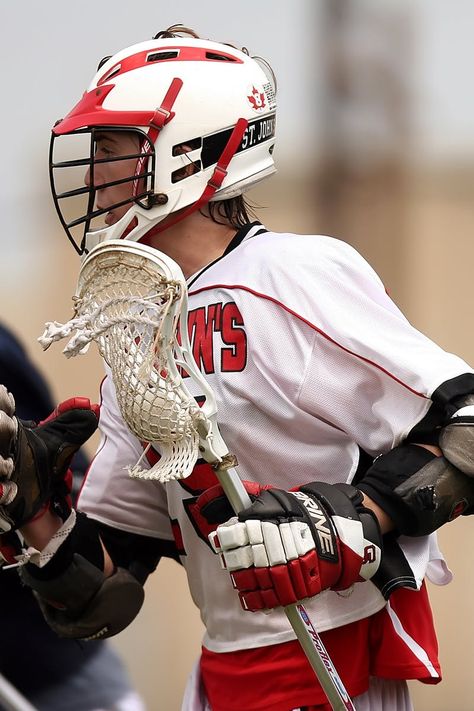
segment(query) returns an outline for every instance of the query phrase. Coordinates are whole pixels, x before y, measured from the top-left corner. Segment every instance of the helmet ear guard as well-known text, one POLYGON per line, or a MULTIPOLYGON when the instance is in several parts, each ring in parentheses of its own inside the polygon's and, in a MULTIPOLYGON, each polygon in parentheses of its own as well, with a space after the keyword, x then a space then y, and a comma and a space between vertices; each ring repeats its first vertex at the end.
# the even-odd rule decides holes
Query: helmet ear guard
POLYGON ((271 69, 259 58, 254 59, 230 46, 197 38, 162 37, 124 49, 106 60, 99 69, 81 100, 64 119, 53 127, 50 156, 50 173, 53 198, 63 226, 78 252, 82 253, 98 242, 123 237, 137 241, 171 213, 185 208, 180 219, 210 201, 223 200, 239 195, 275 171, 272 155, 275 137, 275 86, 271 69), (79 178, 79 188, 73 189, 62 178, 68 167, 93 172, 95 157, 94 134, 98 131, 113 135, 118 131, 137 131, 151 143, 151 150, 138 151, 133 173, 119 180, 135 186, 127 201, 116 203, 122 208, 130 203, 127 213, 110 225, 102 223, 104 216, 116 204, 96 205, 96 185, 82 187, 84 177, 79 178), (67 154, 66 159, 57 153, 58 140, 80 135, 91 134, 86 156, 75 161, 67 154), (81 216, 77 215, 79 197, 85 201, 81 216))

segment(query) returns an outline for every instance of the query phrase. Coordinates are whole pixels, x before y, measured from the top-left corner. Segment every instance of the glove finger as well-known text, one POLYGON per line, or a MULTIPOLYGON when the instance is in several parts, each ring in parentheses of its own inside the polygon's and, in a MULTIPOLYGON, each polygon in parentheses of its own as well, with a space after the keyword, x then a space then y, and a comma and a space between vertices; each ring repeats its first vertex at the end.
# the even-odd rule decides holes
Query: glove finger
POLYGON ((14 470, 14 463, 12 458, 6 458, 0 457, 0 477, 8 479, 10 478, 14 470))
POLYGON ((7 505, 11 503, 14 499, 18 491, 17 485, 13 482, 7 482, 9 481, 0 483, 0 505, 7 505))
MULTIPOLYGON (((295 597, 290 596, 285 591, 283 598, 280 598, 280 591, 275 589, 272 569, 268 568, 255 568, 245 571, 232 572, 231 576, 234 587, 238 590, 241 603, 244 610, 255 611, 268 611, 284 604, 288 604, 295 601, 295 597)), ((291 590, 291 582, 289 586, 291 590)))
POLYGON ((54 412, 34 431, 36 436, 40 437, 47 445, 48 450, 56 452, 55 465, 57 471, 66 471, 75 452, 94 434, 98 426, 98 406, 91 406, 89 400, 82 398, 72 398, 58 406, 54 412))
POLYGON ((98 425, 98 419, 95 413, 91 410, 73 409, 60 414, 54 419, 40 426, 38 430, 58 439, 58 441, 62 441, 77 448, 89 439, 96 430, 98 425))
POLYGON ((234 517, 224 524, 219 525, 216 530, 209 535, 209 539, 215 551, 216 552, 220 552, 249 544, 246 524, 240 522, 234 517))
POLYGON ((246 611, 259 612, 268 612, 275 608, 281 606, 273 590, 266 590, 264 591, 254 591, 246 593, 239 593, 239 596, 242 608, 246 611))
POLYGON ((12 445, 16 436, 17 430, 17 423, 16 418, 11 417, 6 411, 0 409, 0 456, 5 459, 8 459, 12 451, 12 445))
POLYGON ((322 591, 322 585, 318 558, 315 549, 305 555, 289 563, 288 567, 297 600, 301 600, 316 595, 322 591))
POLYGON ((273 566, 286 563, 287 561, 285 550, 280 533, 280 528, 277 524, 265 521, 262 521, 261 526, 263 537, 263 547, 268 557, 267 565, 273 566))
POLYGON ((233 571, 230 575, 234 588, 242 592, 250 592, 258 590, 265 590, 271 588, 273 583, 270 573, 269 568, 255 568, 253 567, 246 570, 233 571))
POLYGON ((13 396, 7 389, 3 384, 0 384, 0 410, 4 411, 9 417, 12 417, 15 411, 15 401, 13 396))
POLYGON ((246 569, 254 565, 253 546, 245 546, 236 549, 228 550, 221 554, 221 560, 228 571, 240 570, 241 569, 246 569))

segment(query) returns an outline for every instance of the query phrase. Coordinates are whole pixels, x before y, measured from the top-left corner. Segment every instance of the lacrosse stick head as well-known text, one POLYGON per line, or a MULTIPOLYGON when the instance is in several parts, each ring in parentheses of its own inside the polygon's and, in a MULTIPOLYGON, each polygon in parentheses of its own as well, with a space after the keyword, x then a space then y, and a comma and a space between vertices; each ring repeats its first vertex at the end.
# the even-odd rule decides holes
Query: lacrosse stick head
POLYGON ((157 443, 161 456, 159 462, 150 469, 142 469, 139 462, 130 471, 131 477, 167 480, 187 477, 191 472, 199 454, 208 462, 220 462, 228 453, 217 426, 217 410, 214 394, 199 370, 192 356, 187 327, 187 287, 181 270, 176 262, 156 249, 137 243, 116 240, 97 245, 84 260, 79 274, 75 300, 75 317, 66 324, 50 323, 40 340, 44 348, 76 331, 63 351, 69 356, 83 352, 91 341, 96 341, 100 353, 110 368, 122 417, 133 434, 145 444, 157 443), (185 384, 184 375, 199 383, 200 394, 205 396, 204 404, 200 409, 185 384))
POLYGON ((97 343, 100 353, 110 368, 121 414, 132 433, 144 443, 158 443, 161 454, 160 462, 151 470, 143 470, 138 467, 131 471, 132 476, 161 479, 179 478, 190 475, 198 455, 199 438, 198 429, 202 430, 200 409, 184 385, 180 370, 181 354, 177 335, 179 320, 187 321, 187 296, 185 280, 180 267, 171 259, 154 249, 143 245, 117 240, 102 244, 93 249, 84 261, 79 276, 75 299, 76 319, 81 318, 90 335, 97 343))

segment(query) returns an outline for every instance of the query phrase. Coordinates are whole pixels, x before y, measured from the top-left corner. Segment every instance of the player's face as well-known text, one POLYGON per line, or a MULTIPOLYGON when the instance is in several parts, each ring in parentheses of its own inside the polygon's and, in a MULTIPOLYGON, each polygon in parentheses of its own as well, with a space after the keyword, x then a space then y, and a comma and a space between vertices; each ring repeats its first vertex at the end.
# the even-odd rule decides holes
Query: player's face
MULTIPOLYGON (((137 134, 125 132, 109 132, 105 131, 96 135, 95 161, 102 160, 107 162, 98 162, 94 164, 93 178, 96 191, 96 209, 102 210, 112 208, 105 215, 105 223, 110 226, 116 223, 130 209, 130 203, 118 207, 111 207, 128 199, 132 196, 134 187, 134 180, 106 187, 110 183, 134 176, 137 164, 137 157, 121 160, 114 160, 121 156, 136 155, 139 151, 139 139, 137 134)), ((85 184, 91 188, 91 171, 88 170, 85 177, 85 184)))

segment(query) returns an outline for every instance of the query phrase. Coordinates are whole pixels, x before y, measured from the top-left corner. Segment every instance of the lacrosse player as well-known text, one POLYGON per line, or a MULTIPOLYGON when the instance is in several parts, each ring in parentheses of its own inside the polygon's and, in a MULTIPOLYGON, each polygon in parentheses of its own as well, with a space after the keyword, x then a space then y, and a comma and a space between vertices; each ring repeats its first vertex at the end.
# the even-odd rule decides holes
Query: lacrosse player
MULTIPOLYGON (((270 232, 250 213, 243 195, 250 187, 274 173, 276 90, 273 74, 266 62, 232 46, 200 39, 179 25, 104 59, 79 103, 53 129, 51 153, 52 194, 67 235, 81 255, 105 240, 123 238, 142 242, 170 256, 181 266, 189 285, 188 325, 194 356, 217 397, 220 429, 254 503, 235 518, 211 467, 199 460, 190 477, 165 483, 129 478, 126 468, 143 455, 143 446, 123 422, 110 373, 103 382, 99 425, 103 436, 75 512, 55 492, 65 469, 54 466, 61 451, 60 440, 15 419, 13 399, 2 393, 0 430, 3 458, 3 524, 10 547, 3 557, 23 562, 21 577, 34 590, 47 621, 60 635, 85 639, 112 636, 129 624, 141 608, 144 582, 163 555, 179 559, 187 571, 190 589, 206 627, 201 656, 186 689, 183 709, 222 711, 290 711, 294 709, 330 709, 326 698, 281 608, 302 599, 359 711, 407 711, 412 708, 406 681, 440 682, 436 637, 424 579, 445 585, 451 578, 432 532, 458 515, 472 513, 474 494, 473 432, 474 372, 463 360, 441 349, 409 324, 366 261, 350 245, 330 237, 270 232), (60 143, 72 139, 82 154, 60 153, 60 143), (77 172, 77 188, 61 177, 68 171, 77 172)), ((160 453, 158 444, 147 453, 151 466, 160 453)), ((190 382, 188 387, 199 402, 203 394, 190 382)))

